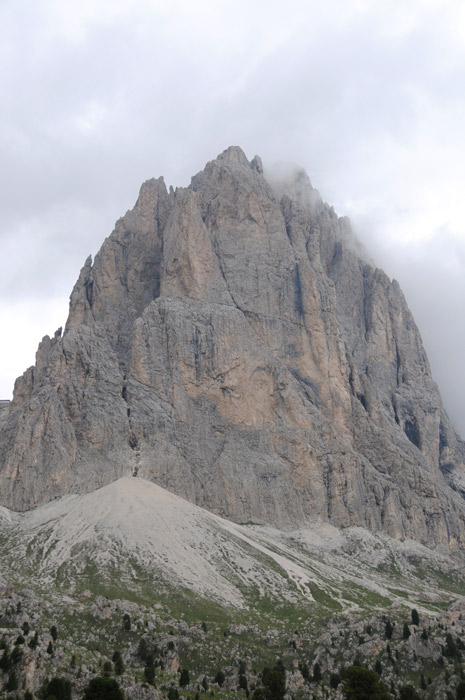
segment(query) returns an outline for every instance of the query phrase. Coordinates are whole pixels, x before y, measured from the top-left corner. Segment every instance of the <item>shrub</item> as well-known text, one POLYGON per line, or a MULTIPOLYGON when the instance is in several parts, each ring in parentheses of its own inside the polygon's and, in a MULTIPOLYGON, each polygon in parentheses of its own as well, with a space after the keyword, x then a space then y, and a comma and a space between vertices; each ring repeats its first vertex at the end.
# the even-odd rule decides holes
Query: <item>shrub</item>
POLYGON ((62 677, 53 677, 48 683, 46 687, 46 697, 51 696, 55 697, 58 700, 71 700, 71 684, 69 680, 62 677))
POLYGON ((413 687, 414 686, 408 685, 410 686, 402 686, 400 689, 399 700, 421 700, 419 695, 413 687))
POLYGON ((264 696, 266 700, 283 700, 285 693, 285 671, 282 665, 276 665, 274 669, 271 670, 267 669, 264 670, 262 676, 262 681, 264 688, 264 696))
POLYGON ((19 662, 23 655, 23 653, 19 646, 15 646, 13 649, 12 654, 11 652, 10 660, 12 664, 15 664, 19 662))
POLYGON ((190 680, 190 676, 189 671, 185 668, 183 668, 180 674, 179 684, 182 688, 187 686, 189 684, 190 680))
POLYGON ((38 645, 38 632, 36 631, 33 638, 30 640, 28 645, 30 649, 35 650, 38 645))
POLYGON ((247 679, 245 675, 244 674, 240 674, 239 677, 239 688, 245 690, 247 690, 248 686, 247 679))
POLYGON ((153 666, 145 666, 144 671, 144 677, 147 683, 151 684, 149 685, 154 685, 155 679, 155 671, 153 666))
POLYGON ((96 677, 90 681, 84 692, 83 700, 124 700, 124 695, 116 680, 112 678, 96 677))
POLYGON ((461 658, 461 654, 458 649, 455 641, 450 633, 446 633, 446 641, 445 648, 443 654, 448 658, 460 660, 461 658))
POLYGON ((106 677, 110 677, 113 671, 113 665, 111 661, 107 660, 106 660, 103 665, 103 675, 106 677))
POLYGON ((225 675, 223 671, 221 670, 219 670, 216 675, 214 681, 216 683, 221 687, 223 686, 225 679, 225 675))
POLYGON ((124 664, 120 651, 116 650, 112 656, 112 660, 114 664, 114 668, 116 675, 122 675, 124 671, 124 664))
POLYGON ((147 657, 148 653, 148 649, 146 640, 143 638, 141 638, 138 645, 138 649, 137 652, 139 657, 141 661, 145 661, 147 657))
POLYGON ((7 649, 4 649, 3 654, 0 660, 0 671, 6 672, 10 669, 11 665, 11 662, 9 654, 7 649))
POLYGON ((7 683, 6 684, 5 689, 7 692, 11 692, 17 690, 18 688, 18 683, 15 671, 14 670, 10 672, 7 683))
POLYGON ((361 700, 373 698, 377 700, 391 700, 388 691, 385 685, 380 679, 377 673, 367 669, 353 666, 346 669, 344 674, 343 691, 345 700, 361 700))

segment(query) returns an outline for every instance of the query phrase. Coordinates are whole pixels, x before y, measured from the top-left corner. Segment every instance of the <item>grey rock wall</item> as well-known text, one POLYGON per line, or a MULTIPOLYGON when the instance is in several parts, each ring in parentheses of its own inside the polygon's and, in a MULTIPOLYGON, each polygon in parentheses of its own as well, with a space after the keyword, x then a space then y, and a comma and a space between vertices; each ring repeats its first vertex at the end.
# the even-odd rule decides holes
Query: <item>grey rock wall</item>
POLYGON ((134 209, 121 218, 93 262, 89 257, 72 292, 67 327, 40 343, 35 365, 16 381, 13 402, 0 430, 0 503, 20 511, 65 493, 89 491, 126 474, 141 475, 218 514, 243 522, 267 522, 286 529, 319 517, 340 526, 358 525, 447 547, 464 547, 465 446, 451 427, 432 376, 421 338, 399 287, 368 259, 351 233, 349 222, 323 202, 303 171, 271 187, 256 156, 250 164, 242 150, 230 147, 193 179, 190 187, 167 192, 162 178, 144 183, 134 209))

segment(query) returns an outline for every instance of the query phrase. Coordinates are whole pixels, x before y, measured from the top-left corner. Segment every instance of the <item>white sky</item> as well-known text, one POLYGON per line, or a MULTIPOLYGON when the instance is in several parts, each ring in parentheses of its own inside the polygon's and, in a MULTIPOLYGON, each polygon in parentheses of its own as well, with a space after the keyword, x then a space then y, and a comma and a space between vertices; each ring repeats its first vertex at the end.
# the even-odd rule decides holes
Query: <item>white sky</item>
POLYGON ((163 174, 170 185, 187 185, 191 176, 230 144, 241 145, 250 158, 259 153, 267 164, 286 159, 302 164, 325 199, 341 214, 348 214, 378 265, 400 281, 419 326, 447 409, 456 425, 465 435, 465 273, 465 228, 462 203, 465 184, 465 3, 445 0, 343 0, 231 1, 85 0, 72 4, 57 0, 2 0, 0 7, 0 94, 1 213, 0 245, 3 267, 0 279, 0 398, 10 397, 15 377, 32 363, 39 339, 65 323, 69 294, 87 254, 95 254, 117 218, 133 206, 142 180, 163 174))

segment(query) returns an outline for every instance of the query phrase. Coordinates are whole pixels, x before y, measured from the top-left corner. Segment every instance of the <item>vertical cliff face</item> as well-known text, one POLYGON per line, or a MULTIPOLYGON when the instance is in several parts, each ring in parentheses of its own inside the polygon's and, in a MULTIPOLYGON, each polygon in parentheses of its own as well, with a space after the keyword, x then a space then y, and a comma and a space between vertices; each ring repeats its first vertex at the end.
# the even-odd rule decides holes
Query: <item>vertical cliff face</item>
POLYGON ((141 475, 212 511, 240 521, 265 521, 284 528, 318 517, 342 526, 358 524, 399 537, 410 537, 449 546, 464 546, 464 446, 449 424, 416 327, 400 289, 361 252, 348 223, 322 202, 303 171, 271 188, 258 157, 249 163, 241 149, 231 147, 193 178, 190 187, 167 192, 162 179, 145 182, 134 209, 120 219, 93 262, 88 258, 72 293, 65 333, 42 339, 35 366, 17 380, 12 404, 0 432, 0 492, 3 505, 21 510, 69 491, 88 491, 126 474, 141 475))

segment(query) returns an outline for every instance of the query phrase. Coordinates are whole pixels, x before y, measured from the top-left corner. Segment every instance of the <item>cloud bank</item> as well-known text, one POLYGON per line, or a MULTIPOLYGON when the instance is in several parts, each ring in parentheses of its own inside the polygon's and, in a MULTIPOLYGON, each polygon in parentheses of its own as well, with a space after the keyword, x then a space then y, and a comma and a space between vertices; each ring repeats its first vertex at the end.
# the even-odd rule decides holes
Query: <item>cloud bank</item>
POLYGON ((77 6, 50 0, 32 4, 26 0, 7 0, 0 5, 1 53, 5 69, 1 74, 0 150, 2 159, 0 243, 4 264, 0 281, 0 321, 4 339, 0 349, 0 397, 10 396, 14 378, 32 363, 39 339, 65 322, 68 295, 87 254, 96 252, 117 218, 133 205, 142 180, 163 174, 169 184, 182 185, 211 158, 231 144, 240 144, 250 158, 257 152, 267 164, 287 159, 302 164, 323 196, 342 215, 348 214, 379 266, 400 281, 416 317, 449 413, 465 435, 463 348, 465 339, 463 192, 465 188, 465 93, 465 9, 462 3, 427 0, 377 2, 366 0, 269 2, 237 0, 164 3, 153 0, 85 1, 77 6))

